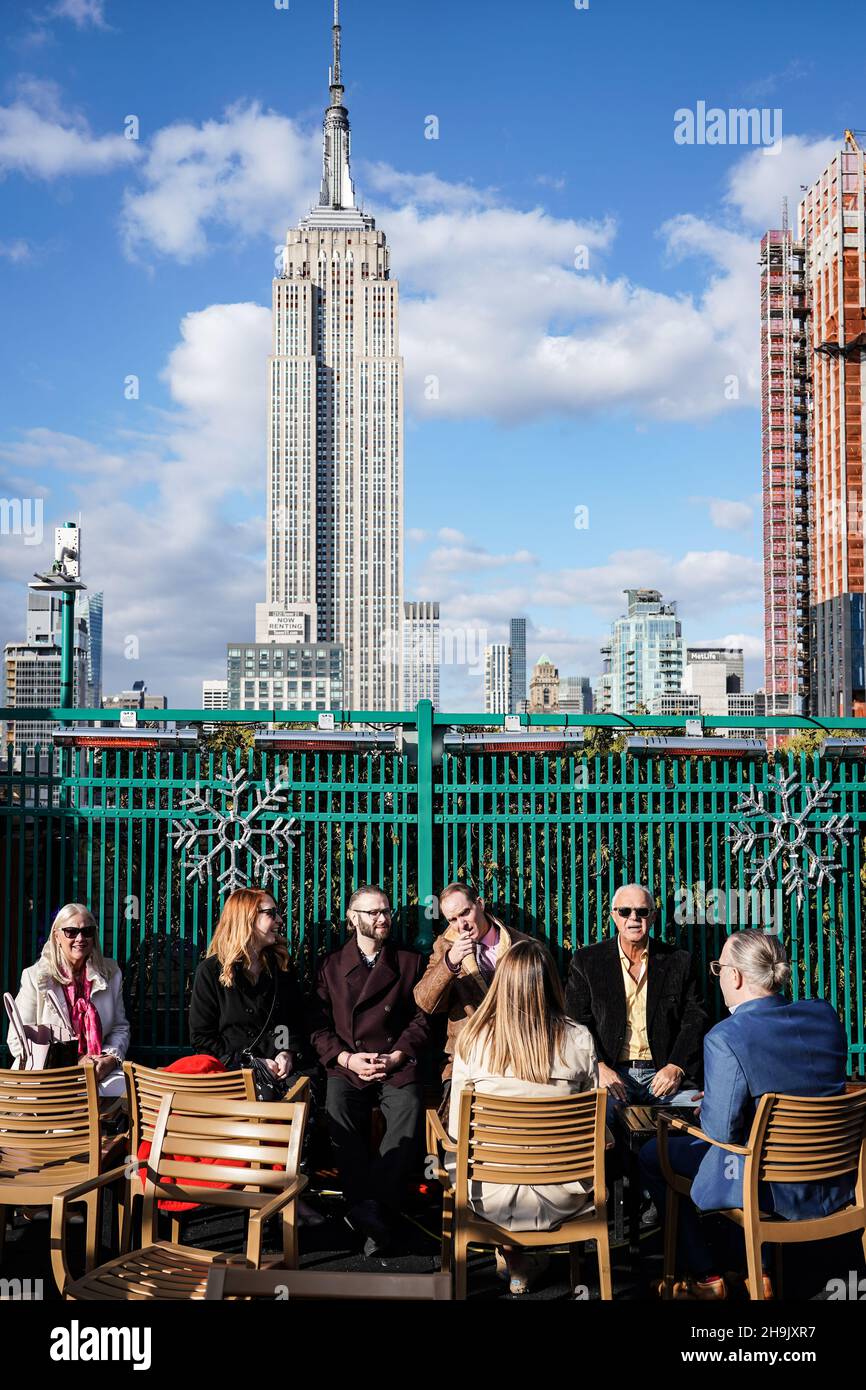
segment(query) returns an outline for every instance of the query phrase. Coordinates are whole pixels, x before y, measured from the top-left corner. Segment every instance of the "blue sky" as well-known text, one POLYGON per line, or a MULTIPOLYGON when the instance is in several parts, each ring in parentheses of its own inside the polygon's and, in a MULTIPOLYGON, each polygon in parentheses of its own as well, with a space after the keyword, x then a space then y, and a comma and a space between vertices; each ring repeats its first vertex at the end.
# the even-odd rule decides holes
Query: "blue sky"
MULTIPOLYGON (((758 240, 787 196, 820 174, 846 126, 866 123, 845 95, 865 91, 863 24, 850 5, 783 0, 696 7, 692 0, 594 0, 582 11, 570 0, 409 3, 343 0, 344 58, 356 187, 388 236, 401 293, 406 380, 406 597, 440 599, 444 623, 462 634, 467 654, 504 637, 511 612, 530 617, 529 659, 547 651, 565 674, 596 674, 599 647, 629 585, 657 586, 678 602, 690 641, 743 637, 751 686, 761 683, 760 442, 758 403, 758 240), (780 148, 676 143, 675 111, 706 105, 781 111, 780 148), (575 507, 588 507, 588 527, 575 529, 575 507)), ((86 581, 105 592, 105 689, 142 679, 176 704, 199 703, 201 678, 223 675, 225 641, 253 637, 253 604, 263 596, 265 374, 274 248, 316 197, 330 35, 329 0, 183 0, 48 0, 5 6, 0 17, 0 375, 0 497, 42 498, 46 526, 82 512, 86 581)), ((0 642, 23 635, 24 584, 47 550, 5 533, 0 536, 0 642)), ((458 663, 442 671, 445 707, 479 708, 480 678, 458 663)))

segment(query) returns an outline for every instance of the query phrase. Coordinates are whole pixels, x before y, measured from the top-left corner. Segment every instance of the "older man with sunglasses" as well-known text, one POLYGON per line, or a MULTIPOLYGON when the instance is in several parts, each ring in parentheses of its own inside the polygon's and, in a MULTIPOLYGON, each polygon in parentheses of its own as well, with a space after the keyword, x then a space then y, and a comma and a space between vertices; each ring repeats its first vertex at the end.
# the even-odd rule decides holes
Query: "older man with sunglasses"
POLYGON ((692 959, 687 951, 650 936, 656 913, 653 897, 646 886, 627 883, 615 890, 610 914, 617 933, 608 940, 574 952, 567 987, 567 1011, 574 1020, 588 1027, 594 1038, 599 1064, 599 1081, 609 1090, 608 1119, 619 1103, 690 1105, 701 1075, 702 1043, 708 1024, 692 959))

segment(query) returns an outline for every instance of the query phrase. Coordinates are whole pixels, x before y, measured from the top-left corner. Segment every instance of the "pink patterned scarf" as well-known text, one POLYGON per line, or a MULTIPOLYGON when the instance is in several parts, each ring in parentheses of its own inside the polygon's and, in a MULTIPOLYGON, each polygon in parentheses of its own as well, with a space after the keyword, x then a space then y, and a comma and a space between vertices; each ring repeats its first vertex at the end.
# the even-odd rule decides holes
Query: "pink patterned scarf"
POLYGON ((101 1020, 91 1000, 91 981, 87 976, 86 965, 64 988, 72 1029, 78 1040, 79 1057, 85 1056, 100 1055, 102 1048, 102 1031, 101 1020))

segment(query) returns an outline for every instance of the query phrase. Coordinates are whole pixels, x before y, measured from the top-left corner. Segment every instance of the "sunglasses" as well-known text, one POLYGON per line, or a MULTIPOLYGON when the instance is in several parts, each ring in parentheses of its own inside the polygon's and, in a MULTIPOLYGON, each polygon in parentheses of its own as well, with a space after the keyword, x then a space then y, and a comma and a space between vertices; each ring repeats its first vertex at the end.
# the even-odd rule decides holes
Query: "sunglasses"
POLYGON ((81 928, 61 927, 60 929, 67 940, 72 940, 79 936, 86 939, 92 939, 95 935, 95 929, 91 926, 79 927, 81 928))
POLYGON ((724 963, 717 960, 709 963, 709 970, 711 975, 719 978, 722 968, 737 968, 729 963, 724 963))
POLYGON ((280 916, 278 909, 274 907, 269 907, 267 908, 260 908, 259 911, 260 915, 265 915, 274 920, 280 916))
POLYGON ((652 910, 648 907, 630 908, 621 907, 623 908, 614 908, 613 912, 623 920, 627 919, 633 915, 642 920, 648 919, 652 910))

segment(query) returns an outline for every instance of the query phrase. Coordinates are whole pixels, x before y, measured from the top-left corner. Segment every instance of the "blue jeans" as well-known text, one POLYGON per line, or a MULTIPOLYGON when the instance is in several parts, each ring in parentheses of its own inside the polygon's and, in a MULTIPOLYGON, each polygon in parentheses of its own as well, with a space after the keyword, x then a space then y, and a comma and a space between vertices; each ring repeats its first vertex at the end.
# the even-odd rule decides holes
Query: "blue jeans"
POLYGON ((607 1103, 607 1124, 611 1126, 616 1110, 623 1104, 633 1105, 638 1104, 693 1105, 692 1097, 698 1092, 698 1087, 692 1085, 665 1097, 658 1097, 652 1094, 649 1088, 657 1070, 651 1061, 630 1066, 618 1064, 615 1069, 626 1086, 626 1102, 618 1101, 609 1093, 607 1103))

